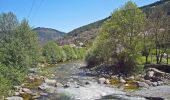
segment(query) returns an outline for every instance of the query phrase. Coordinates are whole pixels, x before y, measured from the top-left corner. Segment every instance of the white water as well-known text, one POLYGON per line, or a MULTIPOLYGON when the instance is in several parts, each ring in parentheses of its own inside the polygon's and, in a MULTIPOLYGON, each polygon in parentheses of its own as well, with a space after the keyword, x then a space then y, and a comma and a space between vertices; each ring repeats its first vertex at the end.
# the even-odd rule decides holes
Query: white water
POLYGON ((57 67, 56 72, 57 73, 59 73, 58 76, 56 73, 56 78, 57 77, 62 74, 61 73, 64 73, 63 76, 60 76, 60 77, 61 78, 55 80, 62 80, 62 77, 65 80, 65 78, 69 78, 66 81, 69 82, 70 86, 70 87, 67 88, 59 87, 48 86, 47 84, 44 84, 48 89, 50 93, 63 94, 69 97, 74 100, 93 100, 100 99, 105 96, 112 95, 112 97, 107 99, 103 99, 106 100, 110 99, 113 100, 145 100, 144 98, 138 97, 132 97, 126 96, 126 93, 122 91, 112 87, 108 85, 102 84, 98 84, 98 83, 95 78, 96 77, 92 77, 84 76, 84 73, 82 73, 83 75, 82 77, 80 73, 81 72, 83 71, 78 70, 79 67, 81 67, 76 64, 78 67, 76 69, 75 64, 68 64, 69 65, 60 66, 62 67, 57 67), (88 81, 91 84, 85 85, 84 83, 88 81), (80 87, 76 88, 77 84, 79 84, 78 86, 80 87), (72 81, 69 81, 70 79, 72 81), (80 74, 75 74, 78 73, 80 74), (64 76, 65 75, 67 76, 64 76))

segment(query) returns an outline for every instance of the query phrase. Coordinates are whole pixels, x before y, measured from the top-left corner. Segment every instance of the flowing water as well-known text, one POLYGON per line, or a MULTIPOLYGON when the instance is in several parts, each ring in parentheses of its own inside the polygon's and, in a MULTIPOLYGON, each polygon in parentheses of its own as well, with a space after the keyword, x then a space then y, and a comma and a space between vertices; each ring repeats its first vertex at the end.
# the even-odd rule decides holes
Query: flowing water
POLYGON ((70 86, 66 88, 60 87, 56 87, 45 84, 43 84, 47 86, 45 87, 48 87, 48 91, 49 95, 48 96, 44 96, 38 99, 41 100, 145 100, 144 98, 140 97, 131 97, 126 95, 126 93, 116 88, 114 88, 108 85, 103 84, 99 84, 97 80, 98 80, 98 78, 94 76, 92 76, 86 75, 86 72, 82 69, 80 68, 84 66, 84 64, 75 62, 77 63, 71 63, 56 65, 58 66, 53 68, 54 72, 54 76, 52 78, 57 80, 57 82, 59 82, 63 84, 67 84, 70 86))

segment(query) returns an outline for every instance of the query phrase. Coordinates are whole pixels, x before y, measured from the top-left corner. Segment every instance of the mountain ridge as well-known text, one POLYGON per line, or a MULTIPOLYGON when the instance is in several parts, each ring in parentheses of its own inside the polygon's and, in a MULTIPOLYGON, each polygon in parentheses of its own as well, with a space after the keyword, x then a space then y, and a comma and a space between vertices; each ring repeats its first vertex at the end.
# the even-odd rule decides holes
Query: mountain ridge
MULTIPOLYGON (((101 20, 97 21, 94 22, 80 27, 73 30, 67 33, 67 34, 63 39, 58 41, 60 45, 69 44, 78 44, 82 42, 83 43, 87 46, 93 45, 92 44, 93 42, 98 33, 98 30, 103 23, 104 22, 110 18, 112 16, 108 16, 110 17, 107 17, 101 20)), ((156 6, 160 6, 164 8, 165 10, 165 8, 169 10, 168 11, 167 14, 168 12, 170 16, 170 0, 161 0, 156 2, 140 7, 139 8, 143 10, 144 13, 149 14, 149 12, 152 8, 156 6)))

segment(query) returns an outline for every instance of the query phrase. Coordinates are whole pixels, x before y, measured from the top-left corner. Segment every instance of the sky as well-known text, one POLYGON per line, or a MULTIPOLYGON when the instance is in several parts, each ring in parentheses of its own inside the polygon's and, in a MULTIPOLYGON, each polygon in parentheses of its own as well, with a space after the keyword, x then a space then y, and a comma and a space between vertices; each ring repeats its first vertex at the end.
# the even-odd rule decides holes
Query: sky
MULTIPOLYGON (((124 5, 128 0, 0 0, 0 13, 5 12, 12 12, 16 15, 19 20, 20 21, 25 18, 28 20, 31 27, 42 27, 53 28, 59 30, 59 31, 68 32, 74 29, 79 27, 105 18, 109 16, 115 9, 120 7, 124 5)), ((139 7, 155 2, 160 0, 130 0, 136 3, 139 7)))

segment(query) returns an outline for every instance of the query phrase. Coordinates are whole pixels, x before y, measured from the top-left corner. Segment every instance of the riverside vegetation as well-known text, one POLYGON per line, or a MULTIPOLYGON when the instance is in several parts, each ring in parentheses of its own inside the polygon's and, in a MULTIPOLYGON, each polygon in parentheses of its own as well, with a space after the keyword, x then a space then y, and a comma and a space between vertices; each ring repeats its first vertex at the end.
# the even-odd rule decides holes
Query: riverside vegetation
POLYGON ((12 91, 14 90, 14 86, 21 85, 21 84, 25 79, 27 77, 28 71, 31 68, 36 68, 38 65, 38 63, 44 64, 48 63, 49 64, 55 64, 61 62, 79 59, 82 59, 86 50, 85 48, 76 47, 72 47, 68 45, 62 46, 57 46, 56 42, 51 41, 47 42, 44 46, 39 45, 38 40, 37 34, 35 33, 29 25, 27 20, 24 19, 21 23, 17 20, 16 16, 12 13, 11 12, 7 13, 4 13, 0 14, 0 83, 1 81, 0 88, 0 97, 5 96, 12 95, 12 91))
MULTIPOLYGON (((98 35, 93 44, 90 48, 81 47, 66 45, 59 46, 53 41, 49 41, 42 45, 39 44, 37 34, 29 25, 27 20, 24 19, 22 22, 19 22, 14 14, 10 12, 0 14, 0 83, 0 97, 6 96, 13 95, 14 87, 23 83, 28 76, 30 68, 37 68, 38 65, 53 65, 61 62, 70 61, 81 59, 85 58, 84 59, 87 65, 86 70, 98 68, 111 68, 111 74, 118 75, 120 74, 127 77, 135 74, 143 73, 143 68, 144 64, 152 63, 161 64, 168 64, 168 56, 164 57, 166 55, 170 52, 169 45, 170 47, 169 21, 170 19, 167 13, 169 9, 163 6, 158 7, 154 7, 146 13, 139 9, 135 3, 129 1, 123 6, 112 13, 111 17, 106 20, 98 30, 98 35), (150 56, 155 56, 153 59, 149 59, 150 56), (88 49, 87 54, 86 49, 88 49)), ((111 80, 111 84, 120 83, 116 80, 111 80)), ((126 81, 121 78, 122 83, 126 83, 126 81)), ((101 77, 100 81, 104 79, 101 77)), ((132 84, 131 79, 129 82, 132 84)))
POLYGON ((121 73, 127 76, 136 73, 139 69, 143 69, 138 65, 143 65, 149 63, 155 63, 157 64, 168 63, 168 57, 166 58, 167 62, 162 60, 165 53, 168 54, 169 52, 170 37, 169 30, 169 21, 170 19, 167 13, 168 9, 163 6, 157 7, 153 7, 150 11, 149 15, 142 12, 133 2, 129 1, 126 5, 118 9, 117 9, 112 13, 111 18, 106 21, 102 26, 99 31, 99 34, 96 39, 92 47, 89 49, 85 59, 89 68, 102 65, 102 66, 106 65, 107 66, 113 66, 114 72, 116 74, 121 73), (149 61, 148 58, 150 56, 155 56, 156 61, 149 61))

